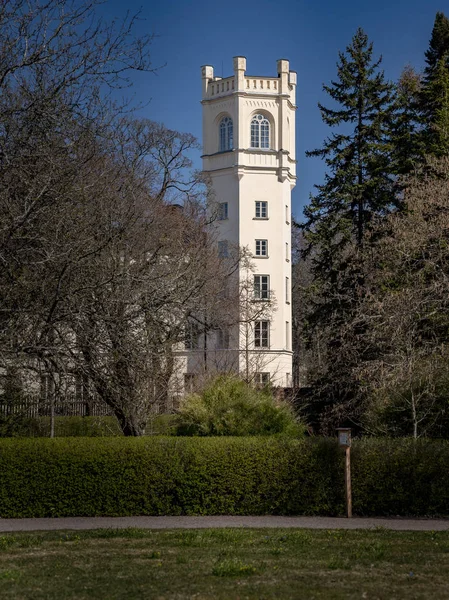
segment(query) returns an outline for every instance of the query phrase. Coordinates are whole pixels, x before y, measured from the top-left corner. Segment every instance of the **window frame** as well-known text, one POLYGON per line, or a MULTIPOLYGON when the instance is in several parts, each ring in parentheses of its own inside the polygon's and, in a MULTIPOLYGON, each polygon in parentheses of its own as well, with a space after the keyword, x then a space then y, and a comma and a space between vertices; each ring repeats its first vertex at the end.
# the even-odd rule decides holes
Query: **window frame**
POLYGON ((264 113, 256 113, 251 117, 250 128, 250 148, 254 149, 269 150, 271 147, 271 124, 269 119, 264 113))
POLYGON ((219 152, 225 152, 233 150, 233 122, 231 118, 227 115, 220 120, 219 127, 219 152))
POLYGON ((255 201, 255 219, 268 219, 268 202, 266 201, 255 201), (263 209, 265 210, 265 215, 261 214, 264 212, 263 209), (258 209, 260 214, 258 216, 258 209))
POLYGON ((256 239, 255 242, 255 257, 268 257, 268 240, 266 239, 256 239))
POLYGON ((268 349, 270 346, 270 321, 266 320, 258 320, 254 322, 254 347, 260 349, 268 349))
POLYGON ((254 274, 253 279, 253 290, 254 300, 261 301, 270 301, 270 276, 266 274, 254 274), (264 283, 263 279, 267 280, 264 283))
POLYGON ((218 257, 224 259, 222 258, 227 258, 229 257, 229 253, 228 240, 219 240, 217 243, 217 249, 218 257))
POLYGON ((256 372, 254 375, 255 386, 265 386, 269 385, 271 381, 270 372, 256 372))
POLYGON ((219 206, 218 211, 218 219, 219 221, 228 220, 228 210, 229 212, 228 202, 220 202, 218 206, 219 206))

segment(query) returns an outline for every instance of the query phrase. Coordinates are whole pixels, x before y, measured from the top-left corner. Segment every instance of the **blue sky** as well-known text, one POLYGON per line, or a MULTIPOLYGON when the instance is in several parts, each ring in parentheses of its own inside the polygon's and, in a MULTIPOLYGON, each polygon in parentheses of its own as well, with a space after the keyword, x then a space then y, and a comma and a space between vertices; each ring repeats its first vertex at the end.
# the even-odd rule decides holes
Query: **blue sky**
MULTIPOLYGON (((293 212, 299 219, 315 183, 322 181, 324 167, 319 159, 305 158, 305 151, 321 146, 329 131, 321 122, 317 102, 328 103, 327 96, 322 91, 322 85, 335 77, 338 51, 346 48, 358 26, 362 27, 374 43, 374 55, 383 55, 383 68, 388 79, 396 81, 404 66, 409 63, 419 69, 424 67, 424 53, 428 46, 436 11, 449 11, 441 0, 380 0, 316 1, 296 0, 276 1, 266 0, 238 2, 161 0, 143 5, 139 31, 154 34, 152 46, 152 63, 159 68, 155 74, 139 74, 136 78, 133 92, 137 100, 149 104, 141 111, 141 115, 163 123, 169 128, 192 133, 201 140, 201 87, 200 66, 206 64, 214 65, 216 75, 232 75, 232 57, 238 55, 247 56, 247 73, 254 75, 276 75, 276 59, 283 58, 290 60, 290 68, 298 72, 297 125, 298 182, 293 194, 293 212)), ((102 10, 110 16, 123 15, 126 10, 137 11, 142 5, 141 0, 108 0, 102 10)), ((194 158, 196 167, 202 167, 198 154, 194 158)))

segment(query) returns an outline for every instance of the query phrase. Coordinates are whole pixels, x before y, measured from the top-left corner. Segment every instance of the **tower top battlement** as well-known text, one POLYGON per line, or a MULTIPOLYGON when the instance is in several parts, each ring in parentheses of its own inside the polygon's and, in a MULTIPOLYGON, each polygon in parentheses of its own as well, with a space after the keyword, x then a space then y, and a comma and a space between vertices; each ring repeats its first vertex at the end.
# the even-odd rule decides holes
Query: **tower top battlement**
POLYGON ((225 78, 214 75, 214 67, 210 65, 205 65, 201 67, 202 79, 202 100, 207 101, 214 100, 218 98, 236 93, 239 93, 251 96, 257 95, 268 96, 288 95, 293 105, 295 102, 295 96, 297 79, 296 72, 289 69, 289 61, 285 59, 280 59, 276 62, 278 75, 277 77, 258 76, 246 75, 246 57, 240 56, 233 57, 234 75, 225 78))

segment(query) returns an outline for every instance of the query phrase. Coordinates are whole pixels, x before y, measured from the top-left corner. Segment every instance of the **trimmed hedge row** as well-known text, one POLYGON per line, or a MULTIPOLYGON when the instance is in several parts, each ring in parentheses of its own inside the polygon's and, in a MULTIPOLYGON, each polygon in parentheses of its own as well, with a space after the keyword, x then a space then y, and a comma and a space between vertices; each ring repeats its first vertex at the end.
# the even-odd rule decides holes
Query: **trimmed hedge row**
MULTIPOLYGON (((335 515, 344 513, 343 454, 334 440, 318 439, 297 440, 277 438, 154 438, 133 438, 0 439, 0 517, 10 517, 164 515, 209 515, 308 514, 335 515)), ((353 506, 355 515, 449 515, 449 443, 444 441, 384 440, 375 439, 353 443, 353 506)))

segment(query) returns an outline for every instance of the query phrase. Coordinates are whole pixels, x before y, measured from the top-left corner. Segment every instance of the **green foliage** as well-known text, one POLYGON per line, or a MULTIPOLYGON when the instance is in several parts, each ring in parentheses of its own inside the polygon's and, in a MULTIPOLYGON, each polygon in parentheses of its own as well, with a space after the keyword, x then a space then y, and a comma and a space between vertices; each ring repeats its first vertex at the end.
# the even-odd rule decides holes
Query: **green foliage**
MULTIPOLYGON (((71 416, 55 416, 55 437, 90 437, 119 436, 123 434, 116 418, 112 416, 95 416, 91 417, 71 416)), ((0 424, 0 437, 48 437, 50 434, 50 417, 28 417, 18 414, 7 417, 0 424)))
POLYGON ((304 427, 297 422, 292 409, 286 402, 275 401, 271 389, 267 387, 258 389, 237 378, 228 376, 219 376, 208 384, 201 394, 193 394, 187 397, 182 404, 179 411, 179 418, 178 435, 208 436, 236 436, 281 434, 295 436, 304 434, 304 427))
MULTIPOLYGON (((344 455, 335 440, 322 439, 260 438, 166 438, 160 437, 129 439, 123 438, 17 439, 0 440, 0 518, 83 516, 169 515, 228 515, 293 514, 337 515, 344 513, 344 455)), ((353 503, 355 515, 407 515, 424 516, 449 514, 449 480, 446 473, 449 460, 449 442, 405 439, 367 439, 354 442, 352 451, 353 503)))
MULTIPOLYGON (((115 416, 55 416, 55 437, 91 437, 122 436, 123 433, 115 416)), ((0 437, 50 437, 50 417, 26 417, 19 413, 0 419, 0 437)), ((146 435, 175 435, 177 426, 177 415, 165 414, 159 415, 151 415, 146 426, 146 435)))
POLYGON ((420 94, 421 121, 423 126, 422 137, 426 153, 438 156, 449 155, 449 19, 441 12, 437 12, 428 49, 425 54, 427 65, 424 72, 423 83, 420 94))
POLYGON ((13 517, 162 515, 275 514, 342 514, 344 499, 341 457, 334 441, 299 440, 275 437, 227 438, 186 438, 168 437, 128 438, 0 439, 0 517, 13 517))
POLYGON ((337 80, 323 87, 338 108, 328 108, 319 104, 323 122, 331 128, 341 128, 326 140, 322 148, 306 153, 324 159, 328 170, 325 177, 325 184, 316 186, 319 193, 311 199, 311 204, 305 208, 307 239, 311 246, 319 251, 317 259, 317 271, 324 277, 340 257, 340 252, 352 238, 356 239, 358 245, 362 243, 373 216, 384 211, 394 203, 394 199, 389 156, 389 126, 392 114, 393 86, 384 80, 384 74, 379 68, 381 60, 373 61, 373 47, 363 30, 358 29, 345 53, 339 53, 337 80))

